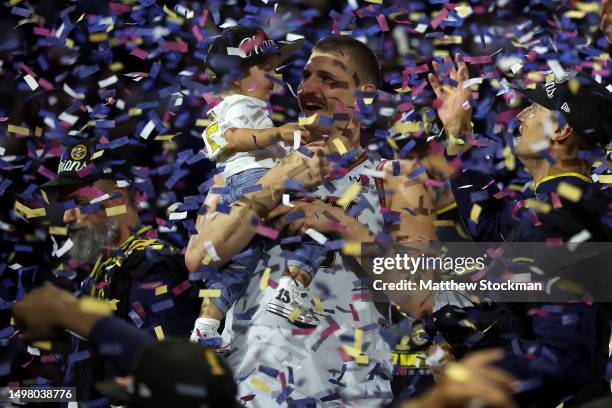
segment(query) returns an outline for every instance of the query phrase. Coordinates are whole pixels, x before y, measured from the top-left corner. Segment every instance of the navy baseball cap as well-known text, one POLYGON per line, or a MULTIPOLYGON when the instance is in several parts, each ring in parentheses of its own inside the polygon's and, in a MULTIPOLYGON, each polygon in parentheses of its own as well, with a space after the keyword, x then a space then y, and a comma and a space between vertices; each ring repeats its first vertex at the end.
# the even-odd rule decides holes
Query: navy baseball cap
POLYGON ((260 28, 237 25, 226 29, 213 41, 208 50, 206 58, 206 70, 209 80, 216 82, 224 75, 241 68, 251 66, 271 55, 279 54, 282 62, 295 54, 303 45, 305 39, 299 39, 291 42, 283 41, 274 41, 260 28))
POLYGON ((553 111, 558 111, 572 128, 592 145, 606 146, 612 141, 612 93, 588 74, 577 71, 569 71, 561 78, 557 78, 552 72, 546 76, 546 82, 538 84, 535 88, 531 89, 520 85, 517 89, 533 102, 553 111))
POLYGON ((96 137, 79 141, 71 145, 67 146, 60 159, 56 178, 47 182, 39 187, 46 191, 73 188, 90 184, 100 179, 107 179, 131 181, 131 172, 132 160, 125 151, 120 153, 101 144, 96 137))
POLYGON ((131 386, 124 387, 113 381, 97 383, 95 389, 110 397, 112 401, 125 403, 129 406, 142 407, 208 407, 220 407, 235 408, 239 407, 236 396, 237 388, 230 368, 225 361, 217 356, 215 352, 200 345, 174 339, 168 339, 154 344, 142 351, 135 364, 131 386))

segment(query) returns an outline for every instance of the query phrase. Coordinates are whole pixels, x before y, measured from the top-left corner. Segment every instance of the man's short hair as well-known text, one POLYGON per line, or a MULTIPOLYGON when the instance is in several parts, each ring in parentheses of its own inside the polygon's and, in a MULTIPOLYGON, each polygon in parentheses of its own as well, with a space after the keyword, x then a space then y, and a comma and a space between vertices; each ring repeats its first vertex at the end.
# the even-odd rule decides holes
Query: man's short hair
POLYGON ((343 53, 349 55, 349 60, 354 63, 357 68, 359 80, 358 85, 370 83, 378 87, 381 75, 379 63, 377 58, 373 51, 365 44, 358 40, 350 36, 330 36, 316 43, 313 50, 335 54, 343 53))

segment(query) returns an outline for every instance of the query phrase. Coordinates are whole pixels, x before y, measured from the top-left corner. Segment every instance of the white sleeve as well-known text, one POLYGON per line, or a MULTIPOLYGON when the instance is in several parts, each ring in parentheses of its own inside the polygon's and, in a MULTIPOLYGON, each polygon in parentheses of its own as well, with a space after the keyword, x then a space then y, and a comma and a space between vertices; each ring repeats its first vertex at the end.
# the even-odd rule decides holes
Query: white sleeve
POLYGON ((225 129, 234 128, 239 128, 262 129, 274 127, 272 120, 269 118, 267 109, 250 100, 240 99, 228 106, 224 116, 224 121, 225 129))

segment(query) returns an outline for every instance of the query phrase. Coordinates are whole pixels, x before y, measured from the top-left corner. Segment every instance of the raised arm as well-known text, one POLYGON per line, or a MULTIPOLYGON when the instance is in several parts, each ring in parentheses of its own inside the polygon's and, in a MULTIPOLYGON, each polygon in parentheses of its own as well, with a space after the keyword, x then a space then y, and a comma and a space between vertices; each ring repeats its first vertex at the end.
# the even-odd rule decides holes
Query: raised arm
POLYGON ((319 147, 310 147, 316 153, 310 158, 299 152, 293 152, 283 159, 260 179, 261 190, 246 195, 231 205, 229 214, 214 212, 198 216, 196 222, 197 233, 191 236, 185 255, 186 267, 193 272, 198 270, 206 255, 213 259, 217 259, 216 264, 219 266, 224 264, 245 247, 255 234, 254 222, 256 223, 277 205, 286 189, 285 180, 294 180, 304 183, 304 187, 308 188, 320 184, 322 180, 323 167, 322 152, 319 147), (214 247, 216 254, 210 253, 214 247))
MULTIPOLYGON (((476 241, 502 241, 516 224, 516 220, 512 217, 512 209, 516 202, 498 196, 499 190, 489 174, 483 174, 464 165, 451 180, 451 186, 457 205, 458 210, 468 226, 471 237, 476 241), (474 193, 478 193, 479 197, 477 202, 473 199, 474 193)), ((474 148, 468 139, 472 136, 471 116, 472 110, 469 105, 470 89, 463 86, 469 78, 468 69, 461 56, 457 54, 453 63, 449 56, 445 58, 443 66, 448 66, 444 71, 440 71, 441 65, 436 62, 432 62, 435 73, 446 80, 441 80, 431 72, 428 77, 429 81, 440 104, 437 110, 438 114, 448 138, 446 153, 450 156, 458 155, 464 163, 474 163, 478 160, 487 160, 485 150, 481 148, 474 148)))

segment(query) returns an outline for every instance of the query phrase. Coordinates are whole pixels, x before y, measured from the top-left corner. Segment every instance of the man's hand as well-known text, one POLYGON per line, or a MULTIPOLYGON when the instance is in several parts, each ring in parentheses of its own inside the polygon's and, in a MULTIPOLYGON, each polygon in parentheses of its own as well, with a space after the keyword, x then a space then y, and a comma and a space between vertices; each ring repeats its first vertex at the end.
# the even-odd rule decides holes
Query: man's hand
POLYGON ((342 209, 326 204, 319 200, 315 200, 311 202, 301 201, 291 202, 295 207, 280 206, 271 211, 267 218, 271 219, 282 216, 276 223, 275 226, 279 231, 287 227, 289 233, 298 233, 305 234, 307 229, 311 228, 321 233, 336 233, 341 236, 344 234, 347 228, 346 223, 359 223, 355 219, 346 216, 342 209), (303 216, 290 221, 287 220, 298 213, 303 213, 303 216))
MULTIPOLYGON (((457 83, 453 86, 446 84, 442 84, 433 73, 428 74, 428 79, 432 87, 437 99, 441 104, 437 109, 438 115, 443 124, 449 139, 449 147, 453 146, 448 153, 451 154, 457 154, 458 150, 457 145, 461 145, 465 143, 461 138, 462 133, 471 132, 471 108, 467 104, 471 92, 469 88, 464 88, 464 82, 469 79, 468 69, 460 54, 456 54, 455 59, 455 64, 447 55, 444 59, 444 65, 450 65, 443 73, 437 73, 445 75, 447 71, 451 80, 457 83)), ((435 60, 432 64, 436 71, 441 67, 435 60)))
POLYGON ((312 143, 305 146, 315 154, 311 158, 299 152, 291 152, 286 156, 275 166, 271 169, 261 178, 259 182, 264 189, 270 189, 284 192, 285 188, 284 184, 286 180, 294 180, 303 183, 305 189, 315 187, 321 184, 323 177, 326 173, 325 163, 323 159, 324 149, 319 143, 312 143))
POLYGON ((288 123, 276 128, 279 136, 287 145, 293 145, 294 139, 294 134, 296 130, 300 130, 301 140, 301 144, 309 143, 311 140, 311 136, 309 131, 305 127, 300 125, 296 123, 288 123))
POLYGON ((472 353, 457 363, 452 363, 448 365, 444 375, 440 376, 439 382, 420 398, 403 403, 402 408, 425 408, 434 407, 445 408, 464 407, 471 402, 477 405, 498 408, 511 408, 517 406, 512 399, 512 394, 517 388, 518 381, 506 372, 492 365, 503 357, 503 351, 498 349, 472 353))
POLYGON ((57 329, 68 329, 74 331, 78 334, 86 337, 93 325, 101 316, 83 311, 79 306, 79 300, 69 292, 51 285, 34 289, 13 306, 12 310, 17 326, 24 328, 23 337, 25 342, 29 342, 37 340, 53 338, 57 329))
POLYGON ((601 5, 600 16, 601 17, 600 26, 601 31, 605 34, 609 44, 612 44, 612 0, 603 0, 601 5))

